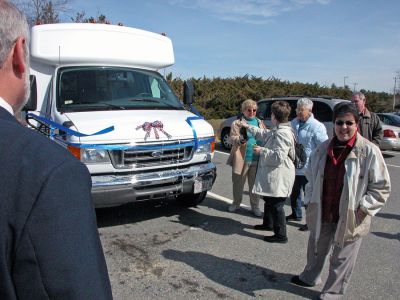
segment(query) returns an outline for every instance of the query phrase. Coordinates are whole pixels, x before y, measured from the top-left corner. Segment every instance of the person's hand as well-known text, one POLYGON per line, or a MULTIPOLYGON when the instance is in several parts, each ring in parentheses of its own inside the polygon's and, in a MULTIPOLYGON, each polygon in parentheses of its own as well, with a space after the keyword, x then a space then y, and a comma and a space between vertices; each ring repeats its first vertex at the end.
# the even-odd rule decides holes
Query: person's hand
POLYGON ((355 214, 356 220, 356 221, 358 225, 361 224, 367 215, 363 210, 359 207, 356 212, 355 214))
POLYGON ((257 154, 259 154, 261 151, 262 149, 263 148, 255 144, 253 147, 253 152, 257 154))
POLYGON ((249 126, 246 121, 240 120, 242 121, 238 122, 238 127, 240 128, 244 127, 245 128, 249 128, 249 126))

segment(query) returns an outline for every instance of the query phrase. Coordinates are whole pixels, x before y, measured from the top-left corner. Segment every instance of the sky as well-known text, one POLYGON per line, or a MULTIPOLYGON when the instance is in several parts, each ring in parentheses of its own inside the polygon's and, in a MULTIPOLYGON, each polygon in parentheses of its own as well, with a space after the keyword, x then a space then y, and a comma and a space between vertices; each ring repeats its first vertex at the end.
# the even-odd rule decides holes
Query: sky
MULTIPOLYGON (((103 14, 114 24, 121 22, 126 26, 138 28, 158 33, 166 33, 174 44, 175 64, 164 71, 167 73, 172 72, 173 76, 183 78, 218 77, 223 78, 250 75, 266 79, 273 77, 284 81, 310 83, 318 82, 321 86, 343 86, 345 82, 351 89, 393 93, 395 76, 400 76, 400 0, 120 0, 116 1, 98 0, 69 0, 73 15, 79 11, 84 11, 87 17, 103 14)), ((400 89, 400 77, 397 81, 397 89, 400 89)))

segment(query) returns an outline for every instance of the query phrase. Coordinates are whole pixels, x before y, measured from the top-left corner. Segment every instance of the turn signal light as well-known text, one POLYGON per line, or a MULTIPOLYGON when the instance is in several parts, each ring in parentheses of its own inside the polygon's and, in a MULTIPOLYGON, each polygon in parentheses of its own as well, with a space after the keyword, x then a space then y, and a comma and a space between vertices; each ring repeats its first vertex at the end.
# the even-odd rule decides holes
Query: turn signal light
POLYGON ((211 142, 211 153, 213 153, 215 149, 215 141, 213 142, 211 142))
POLYGON ((75 147, 71 146, 67 146, 67 148, 71 153, 74 157, 75 156, 79 161, 81 157, 81 153, 80 148, 75 147))

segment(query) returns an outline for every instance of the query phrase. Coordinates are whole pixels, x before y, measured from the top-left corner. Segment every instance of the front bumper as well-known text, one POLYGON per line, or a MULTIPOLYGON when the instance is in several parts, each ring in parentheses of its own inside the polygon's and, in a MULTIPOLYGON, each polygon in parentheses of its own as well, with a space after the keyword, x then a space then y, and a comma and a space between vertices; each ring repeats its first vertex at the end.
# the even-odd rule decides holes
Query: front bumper
POLYGON ((131 202, 138 201, 175 197, 181 194, 186 194, 193 193, 193 187, 195 179, 208 180, 214 183, 216 176, 216 168, 215 164, 211 162, 210 162, 178 168, 133 174, 128 174, 120 175, 116 174, 112 175, 92 175, 92 196, 95 207, 105 207, 116 206, 131 202))

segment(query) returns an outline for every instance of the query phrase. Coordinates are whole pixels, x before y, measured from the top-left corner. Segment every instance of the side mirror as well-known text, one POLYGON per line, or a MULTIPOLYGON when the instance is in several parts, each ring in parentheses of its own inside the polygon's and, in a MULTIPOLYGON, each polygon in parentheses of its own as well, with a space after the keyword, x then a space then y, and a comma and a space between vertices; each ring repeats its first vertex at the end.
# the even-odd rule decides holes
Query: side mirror
POLYGON ((37 108, 37 87, 36 78, 34 75, 30 75, 30 96, 27 102, 22 109, 22 111, 35 111, 37 108))
POLYGON ((183 91, 183 100, 184 104, 190 105, 195 101, 193 100, 194 88, 192 83, 189 79, 189 81, 185 81, 183 85, 184 90, 183 91))

